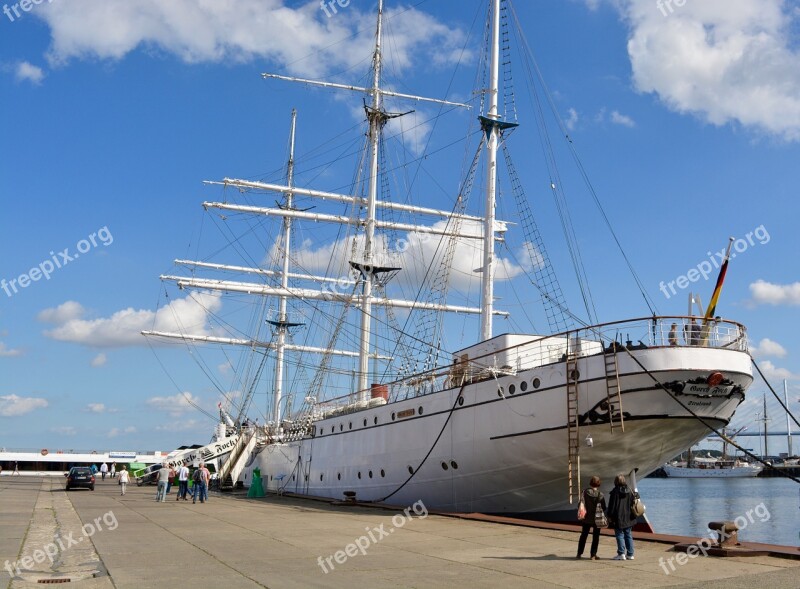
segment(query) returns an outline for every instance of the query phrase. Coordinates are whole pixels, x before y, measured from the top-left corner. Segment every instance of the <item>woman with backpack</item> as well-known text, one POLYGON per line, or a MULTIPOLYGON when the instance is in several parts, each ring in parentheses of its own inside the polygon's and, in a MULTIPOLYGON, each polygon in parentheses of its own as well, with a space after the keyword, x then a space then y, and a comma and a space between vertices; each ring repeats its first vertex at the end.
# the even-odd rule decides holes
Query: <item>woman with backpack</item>
POLYGON ((608 524, 605 516, 606 504, 603 494, 600 490, 601 482, 599 476, 592 476, 590 480, 590 486, 583 491, 581 500, 582 508, 585 513, 579 520, 583 524, 578 546, 577 554, 576 558, 580 559, 584 551, 590 528, 593 530, 592 542, 590 552, 590 558, 593 560, 598 560, 597 552, 599 541, 600 529, 608 524))
POLYGON ((611 524, 614 528, 617 544, 617 555, 613 560, 634 560, 634 545, 631 531, 636 519, 631 512, 634 502, 634 495, 627 485, 625 476, 620 474, 615 477, 615 488, 611 491, 608 509, 608 517, 611 524))

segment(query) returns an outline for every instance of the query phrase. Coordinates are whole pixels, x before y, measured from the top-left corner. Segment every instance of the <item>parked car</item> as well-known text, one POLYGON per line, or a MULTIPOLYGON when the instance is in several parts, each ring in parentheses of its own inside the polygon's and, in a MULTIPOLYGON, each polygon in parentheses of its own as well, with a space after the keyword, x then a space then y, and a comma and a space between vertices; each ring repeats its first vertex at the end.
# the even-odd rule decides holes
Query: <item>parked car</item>
POLYGON ((77 488, 88 488, 93 491, 95 487, 95 477, 90 468, 88 467, 72 467, 69 472, 65 474, 66 478, 66 485, 65 490, 69 491, 69 490, 77 488))

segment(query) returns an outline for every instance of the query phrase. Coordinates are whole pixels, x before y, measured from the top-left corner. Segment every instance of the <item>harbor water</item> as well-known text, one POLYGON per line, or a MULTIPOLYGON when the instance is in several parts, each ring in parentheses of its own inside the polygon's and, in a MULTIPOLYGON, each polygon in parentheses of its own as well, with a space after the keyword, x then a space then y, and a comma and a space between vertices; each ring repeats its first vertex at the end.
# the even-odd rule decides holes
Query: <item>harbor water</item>
POLYGON ((648 518, 657 533, 702 537, 709 534, 707 526, 710 521, 737 521, 742 528, 739 534, 740 540, 790 546, 800 546, 800 485, 790 479, 780 478, 736 478, 722 479, 700 478, 650 478, 638 481, 639 492, 646 505, 648 518))

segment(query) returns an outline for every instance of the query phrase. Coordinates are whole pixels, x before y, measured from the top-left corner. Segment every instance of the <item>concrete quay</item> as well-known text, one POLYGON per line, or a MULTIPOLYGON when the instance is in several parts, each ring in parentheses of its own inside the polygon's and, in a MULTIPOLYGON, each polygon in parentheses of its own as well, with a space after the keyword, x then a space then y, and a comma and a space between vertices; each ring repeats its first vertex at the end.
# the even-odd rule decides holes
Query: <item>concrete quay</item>
POLYGON ((750 587, 797 588, 800 575, 800 560, 767 556, 719 558, 698 556, 681 565, 666 539, 637 537, 635 561, 611 561, 616 552, 613 537, 601 536, 599 560, 575 559, 578 533, 562 527, 538 528, 428 514, 420 503, 407 512, 274 496, 252 500, 237 496, 211 494, 208 503, 176 502, 174 488, 165 503, 154 502, 155 487, 130 487, 123 497, 115 480, 97 481, 96 490, 63 491, 63 478, 1 477, 0 488, 0 588, 19 589, 70 579, 68 587, 84 588, 173 587, 183 586, 239 588, 352 587, 412 587, 597 588, 626 586, 731 589, 750 587), (673 557, 674 570, 665 564, 673 557))

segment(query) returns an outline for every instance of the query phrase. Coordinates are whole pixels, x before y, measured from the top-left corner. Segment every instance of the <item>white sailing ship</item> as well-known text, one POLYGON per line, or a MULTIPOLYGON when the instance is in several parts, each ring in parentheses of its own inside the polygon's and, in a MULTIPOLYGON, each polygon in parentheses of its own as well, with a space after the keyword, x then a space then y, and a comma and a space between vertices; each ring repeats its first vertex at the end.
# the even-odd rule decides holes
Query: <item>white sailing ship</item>
POLYGON ((763 470, 762 466, 741 461, 737 459, 706 457, 697 456, 690 461, 674 461, 664 465, 665 474, 670 478, 739 478, 756 477, 763 470))
POLYGON ((581 322, 567 308, 505 143, 515 126, 504 71, 511 9, 499 0, 490 0, 486 38, 486 86, 480 92, 480 144, 449 211, 386 198, 389 170, 383 152, 383 130, 395 114, 387 111, 386 100, 433 104, 452 110, 464 105, 402 94, 382 85, 384 4, 380 1, 369 85, 362 87, 294 78, 290 81, 364 95, 368 125, 361 171, 356 173, 348 194, 298 186, 294 177, 294 117, 286 181, 277 183, 227 178, 215 184, 226 190, 224 201, 203 203, 226 223, 231 217, 251 219, 248 231, 267 231, 265 220, 277 219, 275 237, 265 233, 266 259, 248 267, 208 260, 176 260, 193 271, 185 276, 162 276, 163 281, 208 297, 249 297, 258 303, 251 332, 242 335, 151 330, 145 336, 182 340, 191 346, 241 346, 254 360, 238 370, 243 396, 238 405, 238 428, 263 382, 267 365, 272 367, 269 422, 245 428, 220 475, 249 484, 257 467, 266 490, 340 499, 348 492, 360 500, 407 504, 421 500, 428 508, 455 512, 534 513, 543 518, 563 518, 585 483, 580 473, 599 475, 608 485, 616 474, 635 470, 643 477, 716 428, 728 424, 753 379, 744 326, 728 320, 707 321, 694 345, 677 344, 668 336, 673 323, 688 327, 693 318, 649 316, 611 323, 581 322), (529 276, 523 305, 542 300, 551 333, 495 333, 493 319, 506 313, 495 308, 495 283, 501 262, 496 249, 514 229, 521 230, 530 262, 522 265, 529 276), (327 273, 306 272, 293 245, 294 233, 306 223, 314 227, 341 226, 342 232, 327 252, 330 262, 327 273), (450 273, 464 244, 480 251, 480 298, 476 305, 455 305, 446 298, 450 273), (389 280, 410 270, 399 264, 397 235, 405 244, 434 243, 415 296, 398 297, 389 280), (447 313, 481 317, 477 343, 451 353, 443 350, 447 313), (495 217, 500 162, 509 173, 508 191, 520 207, 514 226, 495 217), (482 215, 468 214, 466 206, 484 156, 482 215), (241 274, 243 280, 198 276, 203 271, 241 274), (276 207, 263 207, 264 193, 281 197, 276 207), (302 381, 303 370, 314 376, 302 381))

